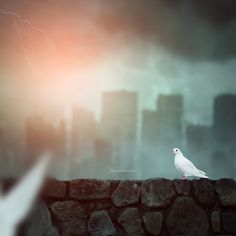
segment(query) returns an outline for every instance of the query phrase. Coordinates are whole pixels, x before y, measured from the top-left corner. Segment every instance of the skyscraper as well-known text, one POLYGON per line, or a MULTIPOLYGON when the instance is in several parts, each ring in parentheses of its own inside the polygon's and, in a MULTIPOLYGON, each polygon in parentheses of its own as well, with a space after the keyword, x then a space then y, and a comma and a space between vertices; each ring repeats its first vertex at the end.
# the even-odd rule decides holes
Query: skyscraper
POLYGON ((26 123, 26 144, 28 161, 30 162, 32 161, 39 156, 42 152, 50 150, 51 151, 59 158, 60 155, 63 159, 64 158, 65 152, 65 138, 66 140, 65 133, 65 124, 64 120, 62 120, 57 124, 55 125, 51 123, 47 122, 40 116, 33 116, 29 118, 28 119, 26 123))
POLYGON ((47 140, 45 140, 45 122, 41 116, 31 116, 26 122, 26 142, 27 158, 28 162, 30 162, 34 161, 35 158, 46 149, 46 146, 47 140))
POLYGON ((110 169, 112 168, 111 164, 112 150, 112 146, 110 142, 101 138, 98 138, 95 142, 95 151, 96 159, 95 161, 96 165, 95 165, 93 170, 96 174, 97 178, 108 178, 111 176, 110 169))
POLYGON ((112 165, 113 169, 125 170, 134 168, 134 162, 136 154, 137 125, 138 99, 137 92, 115 91, 117 92, 107 92, 103 93, 102 100, 101 125, 101 135, 106 139, 110 141, 112 145, 112 165))
POLYGON ((86 159, 86 160, 95 158, 94 148, 94 144, 96 139, 98 135, 98 126, 93 113, 84 108, 77 108, 73 110, 72 129, 72 151, 73 149, 72 156, 73 154, 72 159, 78 159, 78 161, 80 161, 84 159, 86 159))
POLYGON ((189 151, 194 152, 200 153, 199 147, 201 147, 201 150, 205 150, 205 154, 207 150, 211 150, 212 153, 212 150, 213 142, 212 127, 210 126, 197 125, 189 124, 186 128, 186 134, 187 146, 189 150, 189 151))
POLYGON ((142 144, 145 146, 156 146, 156 145, 158 141, 158 135, 161 131, 160 130, 160 123, 158 113, 156 110, 152 111, 148 110, 144 110, 142 113, 142 123, 141 136, 142 144))
POLYGON ((167 143, 177 146, 182 143, 183 135, 183 99, 181 95, 160 95, 157 100, 156 106, 156 110, 152 111, 144 110, 142 115, 142 141, 147 145, 160 145, 160 147, 163 143, 167 143))
POLYGON ((182 128, 183 120, 183 97, 180 95, 160 95, 157 101, 157 109, 160 125, 161 136, 163 141, 175 143, 175 146, 181 144, 181 142, 176 143, 176 141, 182 139, 182 135, 183 127, 182 128))
POLYGON ((235 132, 236 134, 236 95, 221 95, 216 98, 214 104, 214 123, 213 125, 214 129, 214 133, 219 141, 223 143, 227 143, 235 141, 236 137, 235 132))
POLYGON ((157 100, 156 109, 152 111, 150 110, 144 110, 142 114, 142 123, 141 134, 142 146, 140 150, 140 160, 144 163, 142 166, 142 171, 145 176, 151 177, 164 174, 166 168, 172 164, 170 157, 171 155, 171 151, 173 147, 181 147, 183 143, 183 99, 181 95, 160 95, 157 100))

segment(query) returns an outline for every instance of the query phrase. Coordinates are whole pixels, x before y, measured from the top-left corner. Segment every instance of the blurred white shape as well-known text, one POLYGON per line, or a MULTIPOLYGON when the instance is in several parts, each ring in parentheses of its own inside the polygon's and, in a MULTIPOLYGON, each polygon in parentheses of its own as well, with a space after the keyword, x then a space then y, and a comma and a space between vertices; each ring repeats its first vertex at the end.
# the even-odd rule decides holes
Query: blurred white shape
POLYGON ((0 236, 14 236, 16 232, 16 227, 23 221, 30 211, 43 183, 46 174, 46 170, 49 162, 49 154, 44 154, 37 164, 30 170, 27 174, 7 195, 3 196, 1 194, 0 201, 0 236))

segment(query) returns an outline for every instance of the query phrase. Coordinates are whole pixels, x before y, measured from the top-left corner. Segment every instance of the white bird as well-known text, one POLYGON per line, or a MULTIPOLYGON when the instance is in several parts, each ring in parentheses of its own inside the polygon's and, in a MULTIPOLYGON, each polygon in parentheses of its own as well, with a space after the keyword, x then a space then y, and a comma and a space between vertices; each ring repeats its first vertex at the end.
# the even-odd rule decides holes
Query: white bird
POLYGON ((193 176, 203 178, 208 178, 208 177, 205 172, 202 171, 195 167, 193 163, 184 156, 182 152, 177 148, 175 148, 174 147, 173 152, 175 155, 175 165, 176 169, 182 173, 183 173, 183 177, 180 179, 185 179, 189 176, 193 176))
POLYGON ((23 221, 30 211, 35 200, 39 192, 44 180, 49 160, 48 154, 45 154, 40 160, 29 172, 20 182, 17 186, 12 189, 8 194, 4 196, 0 195, 0 236, 14 236, 16 233, 16 229, 19 224, 23 221))

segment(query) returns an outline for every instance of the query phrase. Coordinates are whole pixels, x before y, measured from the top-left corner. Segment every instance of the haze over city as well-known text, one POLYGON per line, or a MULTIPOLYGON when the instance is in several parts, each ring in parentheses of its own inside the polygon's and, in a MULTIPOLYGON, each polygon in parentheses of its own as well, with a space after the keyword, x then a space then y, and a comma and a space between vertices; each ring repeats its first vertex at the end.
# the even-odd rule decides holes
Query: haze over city
POLYGON ((235 79, 236 69, 236 20, 236 5, 234 1, 207 1, 203 4, 197 0, 187 1, 132 1, 128 4, 124 1, 75 1, 69 2, 60 0, 30 1, 15 1, 0 0, 0 27, 2 36, 0 40, 0 90, 1 158, 4 163, 14 169, 7 174, 15 173, 24 169, 30 158, 34 159, 47 145, 42 144, 40 148, 37 132, 32 128, 29 133, 27 123, 39 119, 39 127, 50 127, 59 125, 61 136, 53 135, 48 131, 46 140, 52 135, 53 148, 59 151, 62 160, 73 159, 78 165, 70 172, 69 166, 61 178, 89 177, 114 178, 144 178, 160 176, 174 178, 180 177, 174 168, 172 148, 179 145, 188 156, 213 177, 234 177, 235 162, 235 135, 236 105, 235 101, 236 87, 235 79), (105 163, 114 163, 104 169, 102 165, 94 171, 100 161, 92 153, 95 149, 103 157, 105 163), (78 129, 79 121, 75 117, 77 109, 88 123, 78 129), (136 170, 129 173, 114 173, 109 170, 116 168, 136 170), (73 132, 80 132, 85 135, 73 143, 73 132), (124 134, 116 133, 117 127, 126 129, 124 134), (221 137, 228 133, 229 139, 223 143, 221 137), (14 168, 15 158, 23 164, 14 168), (80 143, 83 154, 78 154, 80 143), (116 164, 115 151, 120 162, 116 164), (136 109, 130 116, 129 109, 136 109), (70 145, 69 155, 66 145, 70 145), (172 112, 178 112, 179 118, 172 112), (122 114, 128 115, 122 120, 122 114), (169 123, 164 121, 171 117, 169 123), (173 106, 180 107, 176 111, 173 106), (154 132, 151 136, 149 128, 154 132), (110 94, 104 99, 105 94, 110 94))

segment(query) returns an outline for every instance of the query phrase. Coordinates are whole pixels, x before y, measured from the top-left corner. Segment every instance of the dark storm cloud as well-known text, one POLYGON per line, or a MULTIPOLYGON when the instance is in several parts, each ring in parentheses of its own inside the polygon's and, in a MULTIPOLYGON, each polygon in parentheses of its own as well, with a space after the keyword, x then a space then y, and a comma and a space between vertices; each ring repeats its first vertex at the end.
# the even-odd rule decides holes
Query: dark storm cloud
POLYGON ((236 56, 236 1, 234 0, 167 0, 121 0, 117 1, 105 0, 74 1, 54 0, 38 0, 32 1, 28 0, 18 1, 12 1, 0 0, 1 7, 17 10, 24 15, 24 11, 31 16, 38 12, 38 9, 44 9, 53 13, 59 13, 59 17, 65 17, 73 19, 73 26, 76 30, 76 23, 75 19, 85 19, 95 25, 98 32, 104 34, 108 43, 112 45, 115 43, 125 43, 129 44, 135 41, 143 43, 143 47, 148 46, 162 47, 169 52, 187 59, 206 60, 214 60, 229 59, 236 56))
POLYGON ((236 52, 236 1, 231 0, 227 1, 219 0, 213 1, 209 0, 205 1, 193 0, 182 0, 142 1, 136 0, 134 1, 109 1, 98 1, 103 4, 97 4, 100 10, 98 16, 98 22, 104 27, 108 34, 112 36, 116 33, 122 33, 128 37, 131 35, 131 40, 140 40, 153 45, 162 46, 170 52, 185 57, 193 59, 210 59, 217 60, 230 58, 235 56, 236 52))

